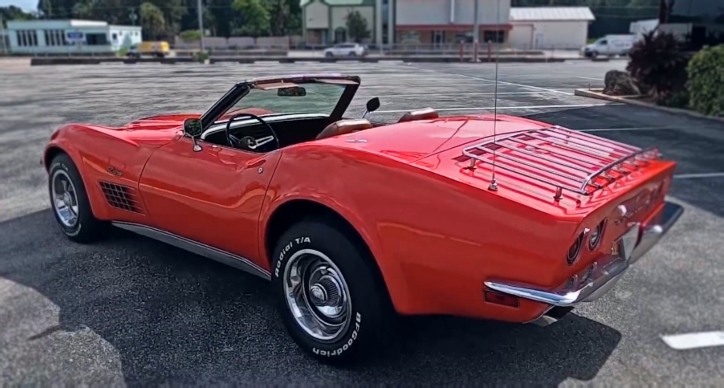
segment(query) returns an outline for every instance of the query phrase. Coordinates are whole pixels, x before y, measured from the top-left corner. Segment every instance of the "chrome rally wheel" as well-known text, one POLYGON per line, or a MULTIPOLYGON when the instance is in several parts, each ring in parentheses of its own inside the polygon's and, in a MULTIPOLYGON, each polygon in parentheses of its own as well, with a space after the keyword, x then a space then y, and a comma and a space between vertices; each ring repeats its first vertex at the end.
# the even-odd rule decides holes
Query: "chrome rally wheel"
POLYGON ((53 157, 48 167, 48 181, 49 199, 54 216, 60 228, 66 237, 76 242, 87 243, 103 238, 108 230, 108 223, 95 218, 90 203, 82 178, 76 166, 68 155, 64 153, 59 153, 53 157))
POLYGON ((296 252, 290 257, 285 269, 283 281, 288 306, 298 325, 308 334, 317 340, 325 342, 333 342, 348 328, 351 322, 352 301, 349 288, 339 268, 325 254, 313 249, 303 249, 296 252))
POLYGON ((54 171, 51 177, 51 184, 52 206, 60 222, 65 226, 69 228, 74 228, 78 222, 79 206, 77 194, 76 190, 70 177, 64 169, 59 169, 54 171))
POLYGON ((271 280, 280 317, 287 332, 301 349, 321 362, 331 364, 342 364, 374 351, 381 351, 387 343, 396 326, 396 315, 390 301, 384 281, 377 271, 376 264, 367 247, 354 229, 336 219, 309 217, 292 223, 280 236, 274 238, 274 244, 271 280))

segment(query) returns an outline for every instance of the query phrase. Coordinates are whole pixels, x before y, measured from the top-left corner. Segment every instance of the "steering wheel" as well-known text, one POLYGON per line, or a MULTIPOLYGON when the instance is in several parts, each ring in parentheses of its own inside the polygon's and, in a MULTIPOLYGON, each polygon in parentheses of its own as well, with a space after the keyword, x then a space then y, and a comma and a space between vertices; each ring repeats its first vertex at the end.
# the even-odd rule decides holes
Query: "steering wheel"
POLYGON ((231 117, 227 122, 225 130, 228 143, 235 148, 245 149, 250 151, 254 151, 260 147, 273 141, 276 141, 277 149, 281 148, 279 139, 274 130, 269 124, 259 117, 250 113, 238 113, 231 117), (232 122, 239 117, 249 117, 258 121, 269 129, 271 136, 267 136, 260 138, 255 138, 251 136, 245 136, 241 138, 237 138, 236 136, 232 135, 230 131, 232 122))

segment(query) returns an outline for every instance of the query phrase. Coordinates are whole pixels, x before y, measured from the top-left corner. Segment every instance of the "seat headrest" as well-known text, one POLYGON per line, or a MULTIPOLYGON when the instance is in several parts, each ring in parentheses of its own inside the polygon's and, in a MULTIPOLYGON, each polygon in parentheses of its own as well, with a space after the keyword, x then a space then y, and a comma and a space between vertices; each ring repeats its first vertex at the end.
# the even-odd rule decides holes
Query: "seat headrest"
POLYGON ((324 138, 345 134, 368 129, 373 128, 373 125, 368 120, 362 119, 344 119, 335 122, 329 125, 321 132, 316 137, 317 140, 324 138))
POLYGON ((432 108, 426 108, 418 110, 411 111, 404 114, 397 122, 405 122, 417 120, 434 119, 439 117, 439 114, 432 108))

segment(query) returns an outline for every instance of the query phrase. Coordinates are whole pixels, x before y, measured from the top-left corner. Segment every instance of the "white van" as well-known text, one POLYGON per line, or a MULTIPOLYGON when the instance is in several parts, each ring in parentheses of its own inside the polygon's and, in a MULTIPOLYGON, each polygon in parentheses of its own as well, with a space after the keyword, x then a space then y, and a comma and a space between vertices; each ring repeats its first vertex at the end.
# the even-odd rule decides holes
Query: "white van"
POLYGON ((600 55, 609 56, 621 55, 619 56, 627 55, 636 40, 634 33, 629 35, 608 35, 597 40, 593 43, 585 46, 581 49, 581 54, 586 57, 590 57, 594 58, 600 55))

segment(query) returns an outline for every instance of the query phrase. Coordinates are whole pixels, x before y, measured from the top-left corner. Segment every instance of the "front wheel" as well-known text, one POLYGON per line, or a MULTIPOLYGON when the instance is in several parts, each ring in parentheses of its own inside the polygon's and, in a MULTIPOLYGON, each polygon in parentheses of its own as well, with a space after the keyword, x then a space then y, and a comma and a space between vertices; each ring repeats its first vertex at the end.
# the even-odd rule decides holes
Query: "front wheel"
POLYGON ((51 161, 49 169, 49 180, 48 185, 51 205, 56 220, 61 230, 70 240, 81 243, 87 243, 95 241, 105 236, 108 230, 108 224, 94 217, 86 190, 79 171, 69 156, 65 154, 59 154, 51 161))
POLYGON ((294 225, 277 241, 274 258, 272 281, 274 292, 278 299, 278 307, 284 326, 292 338, 303 350, 324 363, 335 364, 345 363, 377 348, 390 334, 394 316, 389 305, 386 288, 373 267, 362 243, 333 223, 317 220, 305 220, 294 225))

